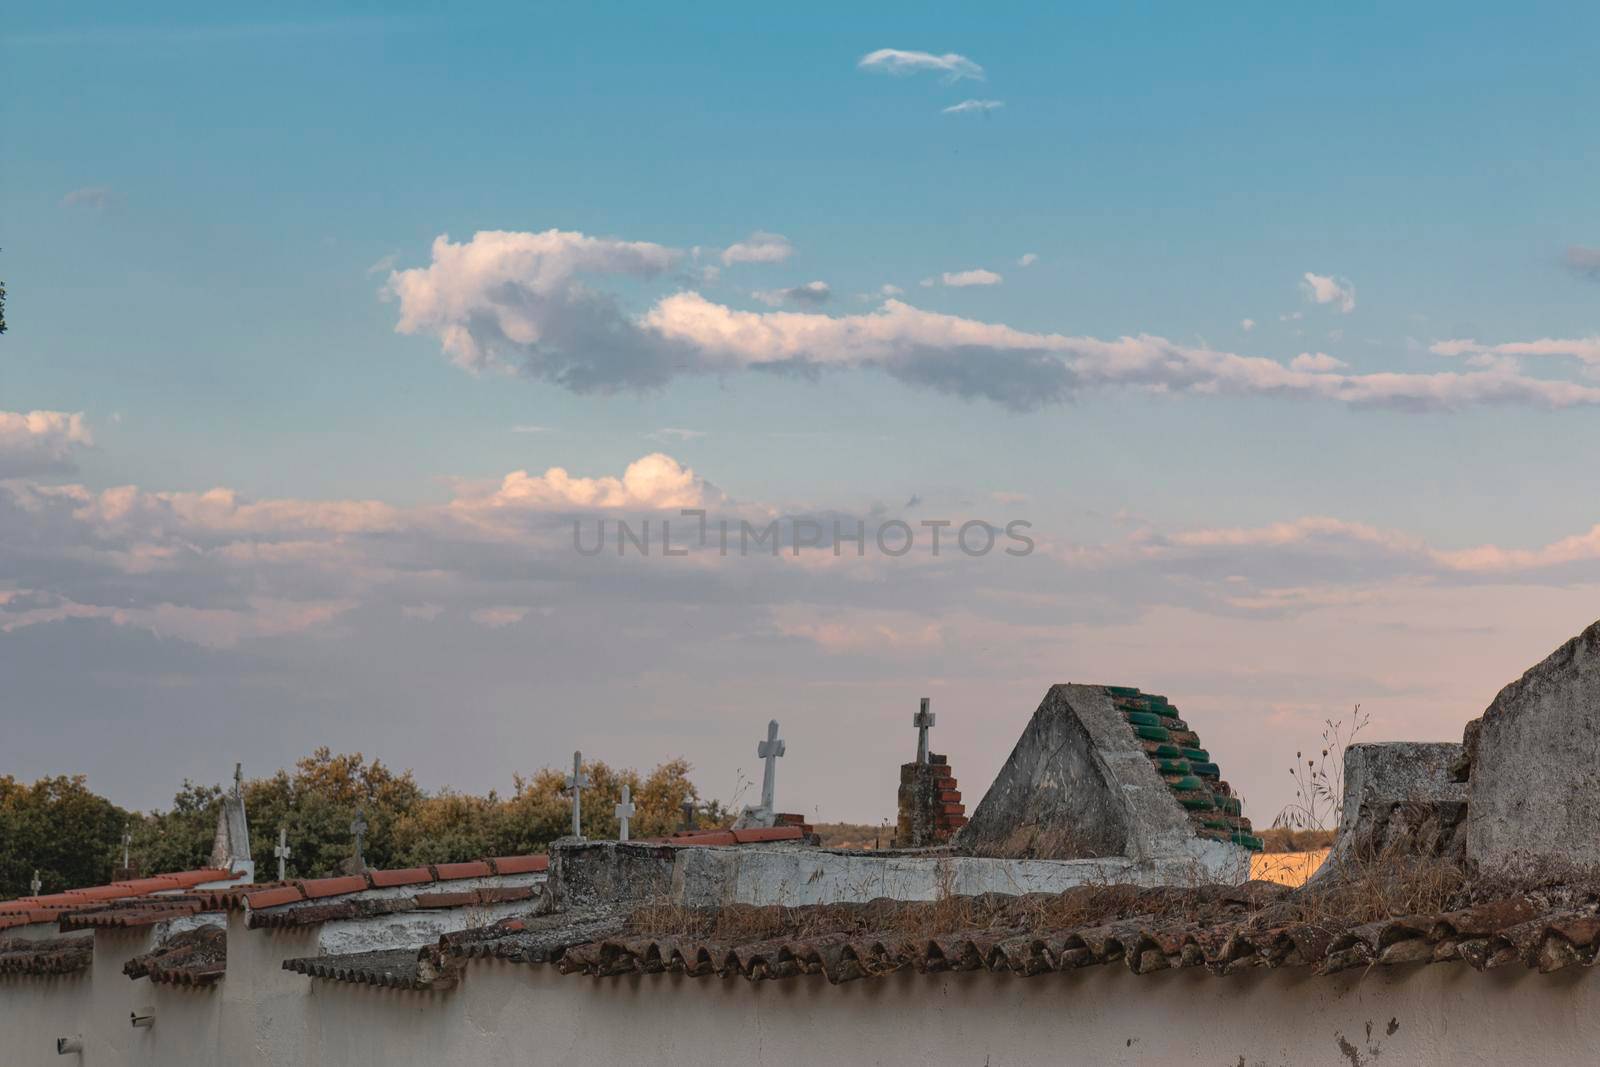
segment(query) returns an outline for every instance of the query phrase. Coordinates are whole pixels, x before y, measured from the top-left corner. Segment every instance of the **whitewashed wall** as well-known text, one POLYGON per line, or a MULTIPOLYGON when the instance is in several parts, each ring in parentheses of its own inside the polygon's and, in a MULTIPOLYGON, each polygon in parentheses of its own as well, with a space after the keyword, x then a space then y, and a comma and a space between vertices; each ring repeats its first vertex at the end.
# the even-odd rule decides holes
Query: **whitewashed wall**
POLYGON ((1579 968, 1544 977, 1517 966, 1481 975, 1459 964, 1350 973, 1325 979, 1300 971, 1257 972, 1221 979, 1188 970, 1133 976, 1117 965, 1025 978, 981 974, 896 976, 832 986, 819 977, 760 983, 665 976, 597 980, 559 975, 549 968, 475 961, 460 986, 444 993, 397 992, 314 980, 280 970, 281 959, 314 951, 314 933, 274 935, 234 928, 243 941, 224 981, 211 992, 167 989, 120 975, 120 959, 105 958, 77 979, 0 979, 0 1061, 5 1064, 272 1065, 610 1064, 624 1062, 1087 1064, 1380 1064, 1594 1064, 1600 1047, 1600 976, 1579 968), (84 1033, 90 1047, 81 1059, 55 1056, 54 1039, 68 1030, 84 1033), (132 1004, 154 1007, 156 1026, 132 1032, 126 1017, 132 1004))

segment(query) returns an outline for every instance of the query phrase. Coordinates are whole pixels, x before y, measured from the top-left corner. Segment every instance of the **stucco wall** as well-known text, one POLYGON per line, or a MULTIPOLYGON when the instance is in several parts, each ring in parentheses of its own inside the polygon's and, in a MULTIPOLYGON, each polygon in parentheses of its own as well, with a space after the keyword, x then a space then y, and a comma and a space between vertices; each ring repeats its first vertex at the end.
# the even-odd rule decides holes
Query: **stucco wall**
MULTIPOLYGON (((142 997, 155 1003, 157 1025, 118 1049, 91 1044, 82 1064, 244 1064, 439 1065, 743 1062, 989 1063, 1296 1065, 1592 1063, 1600 1040, 1600 980, 1578 968, 1545 977, 1516 967, 1480 974, 1460 965, 1375 970, 1321 979, 1296 971, 1260 972, 1220 979, 1185 970, 1136 977, 1115 966, 1021 978, 985 974, 903 975, 832 986, 819 977, 765 983, 663 976, 598 980, 560 976, 551 969, 483 961, 470 966, 464 983, 447 993, 397 992, 312 980, 279 971, 254 989, 231 975, 212 993, 155 989, 118 975, 120 1016, 101 1023, 127 1028, 125 1003, 142 997)), ((8 1066, 79 1062, 53 1053, 64 1006, 93 1006, 87 977, 65 981, 12 980, 0 984, 0 1049, 8 1066)), ((292 946, 264 940, 260 965, 292 946)))

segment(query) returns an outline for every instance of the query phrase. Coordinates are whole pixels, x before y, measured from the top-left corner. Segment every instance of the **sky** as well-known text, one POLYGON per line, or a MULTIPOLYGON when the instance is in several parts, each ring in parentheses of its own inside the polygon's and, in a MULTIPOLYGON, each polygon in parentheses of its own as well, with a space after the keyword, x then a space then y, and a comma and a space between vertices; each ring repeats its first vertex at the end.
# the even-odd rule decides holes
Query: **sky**
POLYGON ((919 697, 933 698, 935 738, 974 804, 1053 681, 1138 685, 1179 705, 1261 826, 1294 798, 1287 767, 1360 704, 1364 739, 1454 739, 1506 684, 1600 614, 1600 243, 1598 10, 1454 3, 1306 10, 1173 4, 976 8, 905 4, 780 10, 739 5, 281 5, 253 20, 205 5, 39 7, 9 13, 0 32, 0 272, 8 291, 0 379, 0 775, 75 774, 130 807, 163 806, 180 782, 271 771, 323 744, 412 768, 425 786, 509 790, 514 775, 584 756, 641 768, 682 755, 705 796, 752 802, 767 719, 783 725, 778 806, 826 820, 890 820, 919 697))

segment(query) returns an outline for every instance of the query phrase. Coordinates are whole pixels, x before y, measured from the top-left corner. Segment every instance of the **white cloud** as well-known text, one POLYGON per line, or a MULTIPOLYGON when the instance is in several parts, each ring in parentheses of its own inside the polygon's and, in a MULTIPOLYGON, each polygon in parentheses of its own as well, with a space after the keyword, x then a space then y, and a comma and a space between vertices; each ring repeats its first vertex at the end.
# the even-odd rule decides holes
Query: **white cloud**
POLYGON ((1308 299, 1318 304, 1336 304, 1341 312, 1347 314, 1353 311, 1356 305, 1356 294, 1353 285, 1347 280, 1306 272, 1303 276, 1302 289, 1308 299))
POLYGON ((887 297, 893 297, 903 295, 904 291, 901 287, 891 284, 885 284, 880 287, 880 294, 887 297))
POLYGON ((1243 318, 1240 323, 1241 329, 1247 333, 1252 332, 1257 324, 1255 320, 1250 318, 1243 318))
POLYGON ((1040 258, 1037 253, 1027 252, 1017 259, 1017 266, 1024 268, 1028 267, 1036 263, 1040 258))
POLYGON ((941 109, 943 114, 980 113, 985 114, 1004 107, 1004 101, 988 99, 968 99, 956 104, 941 109))
POLYGON ((1338 371, 1346 368, 1348 363, 1321 352, 1313 354, 1309 353, 1301 353, 1290 362, 1291 370, 1319 373, 1338 371))
POLYGON ((984 269, 979 268, 956 272, 945 272, 940 277, 942 284, 947 287, 965 287, 998 285, 1003 281, 1003 277, 997 273, 984 269))
POLYGON ((756 230, 743 241, 734 244, 723 250, 720 257, 724 265, 739 263, 776 263, 785 261, 792 255, 793 247, 784 235, 756 230))
POLYGON ((828 284, 818 279, 798 286, 768 290, 757 290, 750 293, 753 298, 770 306, 794 305, 815 306, 825 303, 831 298, 832 291, 828 284))
POLYGON ((94 442, 82 413, 36 410, 28 412, 0 411, 0 478, 72 471, 74 467, 73 456, 94 442))
POLYGON ((668 439, 680 441, 686 441, 700 439, 707 436, 707 432, 693 429, 670 427, 664 427, 653 432, 650 436, 659 439, 668 439))
POLYGON ((538 476, 521 469, 506 475, 496 490, 486 495, 459 498, 449 506, 461 512, 512 508, 530 510, 614 509, 669 509, 701 507, 716 496, 691 469, 683 466, 670 456, 657 452, 630 463, 621 477, 574 477, 563 467, 553 467, 538 476))
POLYGON ((955 52, 938 55, 920 51, 912 51, 884 48, 865 54, 858 62, 858 69, 897 75, 905 75, 920 72, 935 72, 941 74, 944 81, 951 83, 965 79, 983 80, 985 76, 982 66, 955 52))
POLYGON ((62 197, 60 204, 64 207, 84 207, 96 210, 102 210, 110 204, 116 196, 109 186, 90 186, 71 190, 62 197))
POLYGON ((398 253, 391 252, 377 260, 366 269, 365 273, 369 276, 392 271, 398 259, 398 253))
POLYGON ((1516 404, 1551 409, 1600 404, 1600 387, 1564 380, 1529 377, 1508 366, 1429 374, 1385 372, 1366 374, 1313 372, 1268 359, 1188 346, 1146 333, 1112 340, 1020 330, 1006 325, 925 311, 892 298, 870 313, 835 316, 811 311, 740 311, 685 290, 661 298, 638 315, 627 312, 618 297, 575 279, 579 269, 649 277, 672 263, 676 253, 658 246, 551 232, 542 235, 483 233, 464 245, 436 240, 432 266, 394 274, 390 288, 400 303, 399 331, 434 333, 449 356, 468 368, 510 368, 579 392, 655 387, 687 374, 722 374, 744 369, 875 368, 907 383, 1023 409, 1062 402, 1085 390, 1116 386, 1177 393, 1319 398, 1347 404, 1434 412, 1481 404, 1516 404))
POLYGON ((1503 366, 1514 367, 1514 361, 1521 357, 1552 357, 1573 359, 1582 363, 1591 374, 1600 373, 1600 334, 1591 337, 1567 339, 1545 338, 1528 341, 1486 345, 1470 339, 1459 339, 1436 342, 1427 349, 1434 354, 1449 357, 1466 357, 1471 364, 1482 366, 1503 366))

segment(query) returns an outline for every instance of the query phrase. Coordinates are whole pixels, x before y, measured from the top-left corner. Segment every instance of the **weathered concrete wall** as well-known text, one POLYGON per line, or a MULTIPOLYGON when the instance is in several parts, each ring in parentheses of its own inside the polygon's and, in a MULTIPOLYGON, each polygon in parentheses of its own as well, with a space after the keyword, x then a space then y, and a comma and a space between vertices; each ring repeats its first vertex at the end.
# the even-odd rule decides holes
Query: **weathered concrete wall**
POLYGON ((1455 780, 1453 768, 1462 755, 1463 745, 1445 742, 1358 743, 1345 749, 1342 817, 1334 847, 1316 875, 1319 881, 1335 878, 1361 859, 1387 850, 1460 859, 1464 821, 1467 808, 1466 784, 1455 780))
MULTIPOLYGON (((1053 685, 1033 715, 1004 766, 955 840, 960 847, 988 854, 1015 854, 1018 831, 1042 830, 1055 833, 1076 856, 1095 857, 1127 855, 1132 847, 1132 821, 1146 813, 1117 789, 1119 755, 1131 756, 1126 767, 1154 780, 1146 755, 1132 744, 1133 738, 1102 687, 1053 685)), ((1163 787, 1161 800, 1172 804, 1163 787)))
POLYGON ((1468 860, 1487 872, 1528 873, 1600 868, 1600 734, 1600 623, 1595 623, 1502 690, 1467 735, 1476 735, 1470 766, 1466 844, 1468 860))
POLYGON ((1193 838, 1184 851, 1167 859, 1137 863, 1123 856, 1092 860, 1008 860, 960 855, 888 854, 808 848, 698 848, 678 850, 671 886, 675 901, 692 906, 732 903, 793 905, 864 901, 884 896, 907 900, 934 900, 945 894, 1058 892, 1082 884, 1191 885, 1213 883, 1235 884, 1248 879, 1250 852, 1228 843, 1193 838))
MULTIPOLYGON (((934 975, 901 974, 834 987, 818 976, 769 983, 662 976, 599 980, 561 976, 550 969, 486 962, 472 964, 462 985, 447 993, 396 992, 293 977, 294 994, 248 1004, 214 993, 158 991, 157 1022, 125 1059, 92 1044, 80 1062, 147 1067, 332 1063, 347 1067, 652 1063, 1107 1064, 1411 1065, 1590 1064, 1600 1043, 1600 978, 1581 968, 1546 977, 1514 967, 1480 974, 1460 965, 1381 969, 1323 979, 1279 970, 1219 979, 1184 969, 1136 977, 1117 965, 1027 978, 981 973, 934 975)), ((79 1062, 55 1056, 48 1004, 65 996, 81 1003, 84 982, 57 982, 20 995, 11 983, 0 984, 0 1043, 8 1067, 79 1062)))

